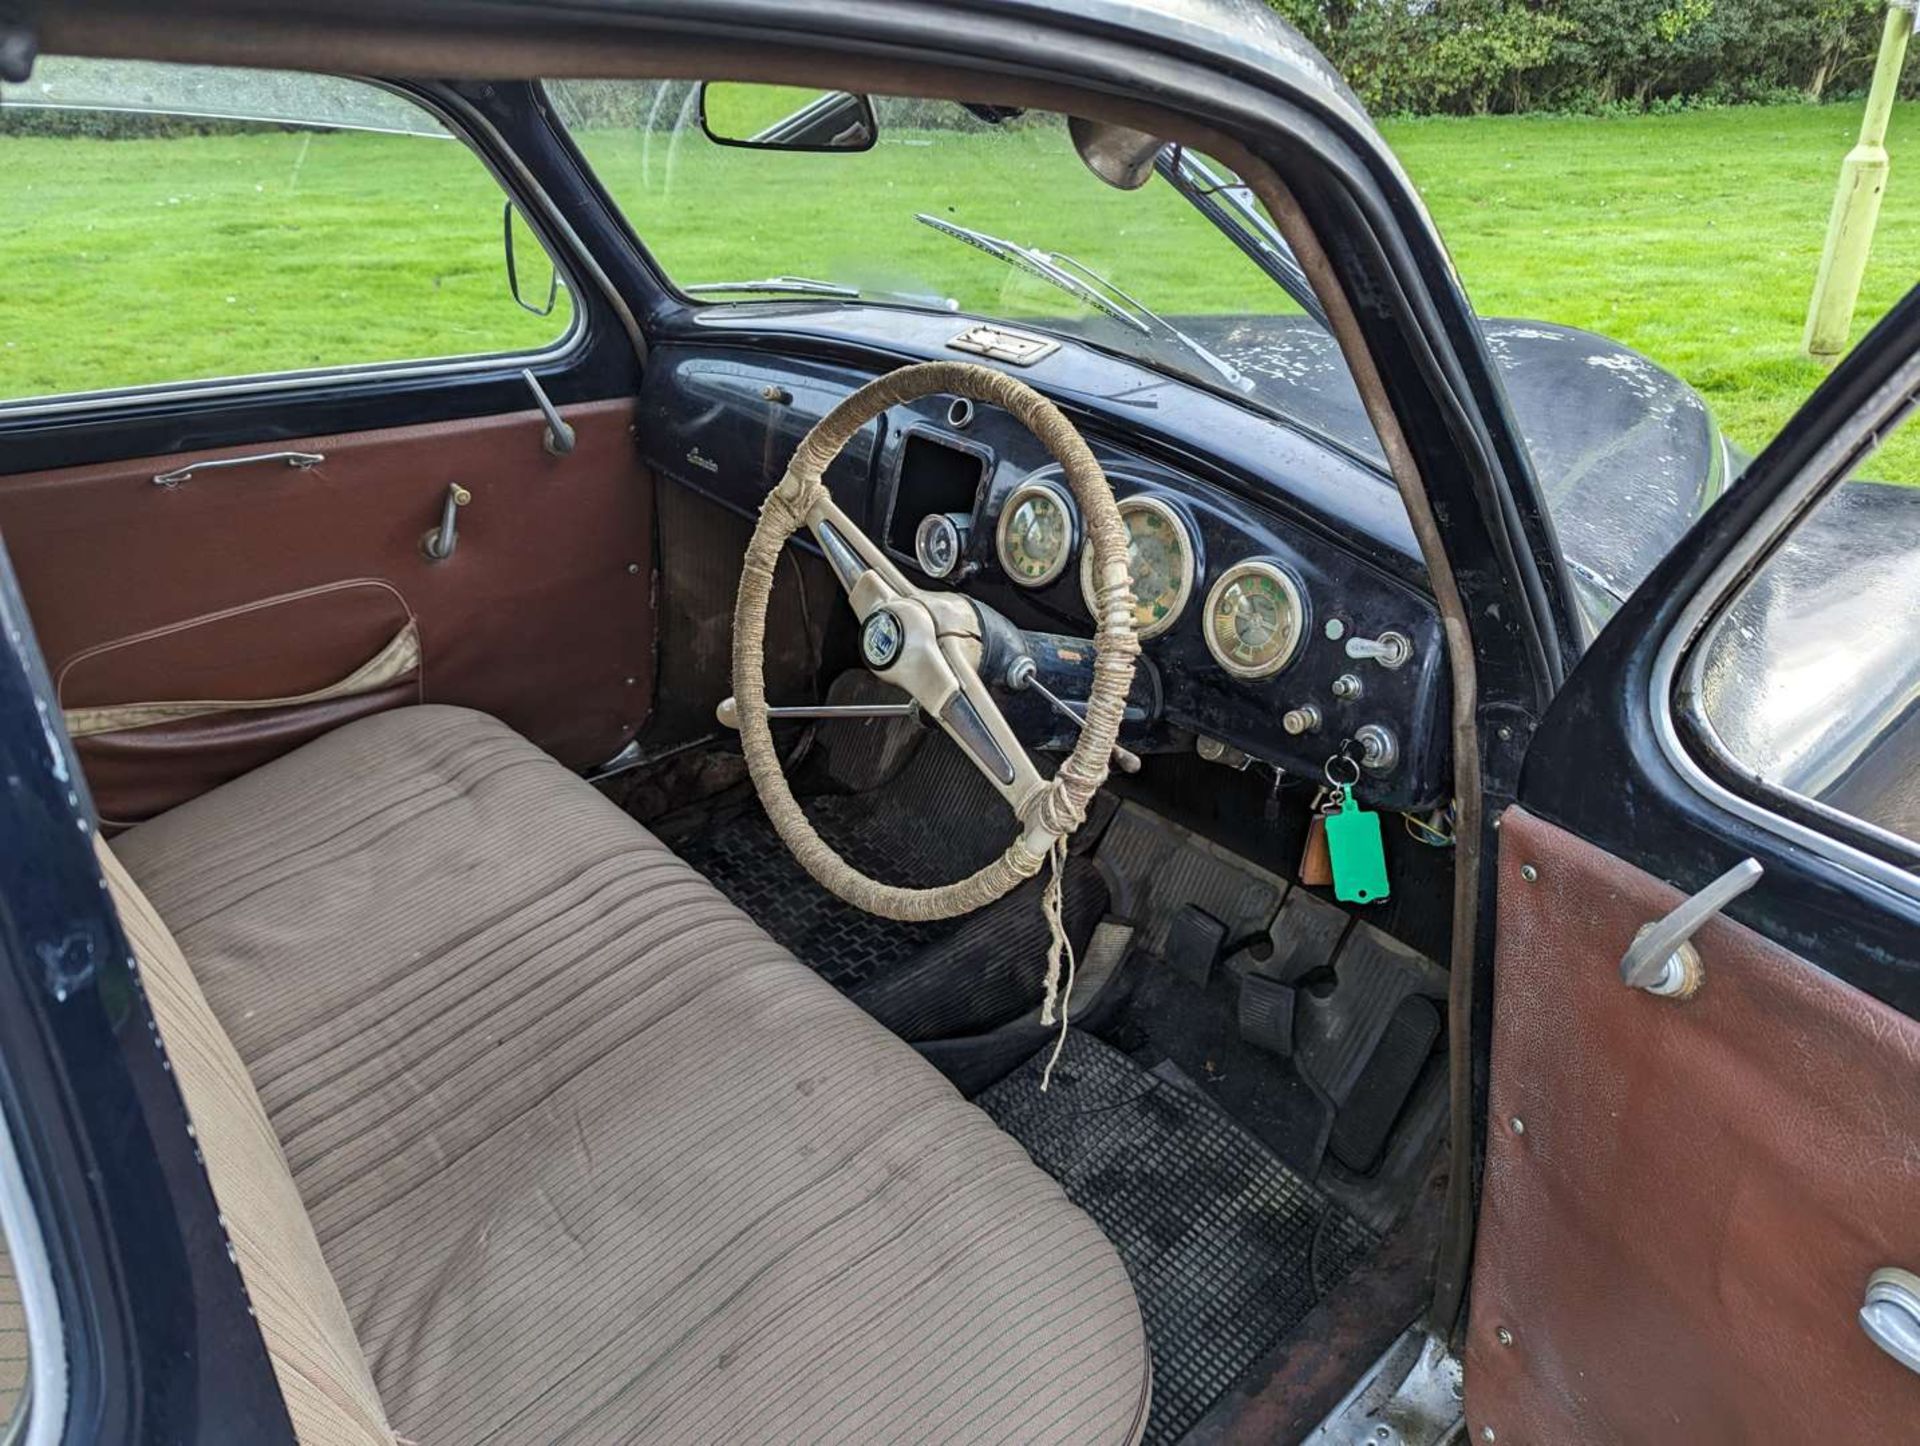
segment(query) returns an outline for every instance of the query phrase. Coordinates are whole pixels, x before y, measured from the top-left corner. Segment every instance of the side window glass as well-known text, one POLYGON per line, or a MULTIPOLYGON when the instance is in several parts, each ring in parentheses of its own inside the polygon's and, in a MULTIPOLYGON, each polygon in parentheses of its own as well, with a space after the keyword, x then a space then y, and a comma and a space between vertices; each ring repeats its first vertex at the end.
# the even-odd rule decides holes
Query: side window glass
POLYGON ((575 311, 563 279, 547 298, 554 269, 530 229, 506 216, 506 197, 478 156, 414 101, 365 82, 300 74, 47 57, 26 84, 0 88, 0 405, 119 388, 545 350, 569 336, 575 311), (508 283, 507 236, 516 242, 523 306, 508 283))
POLYGON ((1739 774, 1768 791, 1795 794, 1911 842, 1920 843, 1920 595, 1920 487, 1873 480, 1912 445, 1901 426, 1814 506, 1712 622, 1684 674, 1681 705, 1699 735, 1739 774))

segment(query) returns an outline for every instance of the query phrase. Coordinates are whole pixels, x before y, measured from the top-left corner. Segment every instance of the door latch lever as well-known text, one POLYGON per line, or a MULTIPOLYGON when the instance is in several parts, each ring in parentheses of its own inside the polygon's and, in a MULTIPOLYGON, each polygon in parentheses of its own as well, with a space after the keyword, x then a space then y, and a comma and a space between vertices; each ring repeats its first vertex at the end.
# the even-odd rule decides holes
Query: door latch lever
POLYGON ((1712 917, 1755 885, 1764 871, 1758 860, 1749 857, 1679 904, 1667 916, 1640 929, 1620 961, 1622 983, 1662 997, 1689 997, 1699 986, 1703 972, 1699 954, 1689 940, 1712 917))

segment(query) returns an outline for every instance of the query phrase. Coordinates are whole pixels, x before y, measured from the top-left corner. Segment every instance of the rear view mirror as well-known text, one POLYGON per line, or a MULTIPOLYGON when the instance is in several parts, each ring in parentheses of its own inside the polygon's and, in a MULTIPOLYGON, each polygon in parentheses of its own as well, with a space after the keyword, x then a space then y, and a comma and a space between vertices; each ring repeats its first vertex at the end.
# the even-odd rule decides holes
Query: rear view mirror
POLYGON ((508 283, 512 297, 522 308, 537 316, 551 315, 557 303, 559 281, 558 272, 544 246, 519 214, 513 202, 509 199, 503 206, 503 250, 508 283))
POLYGON ((1097 176, 1109 185, 1122 190, 1139 189, 1153 175, 1157 158, 1167 143, 1147 133, 1114 124, 1071 117, 1069 121, 1070 138, 1083 163, 1097 176))
POLYGON ((699 122, 708 138, 723 145, 790 151, 864 151, 874 146, 878 125, 867 96, 839 91, 822 92, 806 88, 733 82, 702 82, 699 94, 699 122))

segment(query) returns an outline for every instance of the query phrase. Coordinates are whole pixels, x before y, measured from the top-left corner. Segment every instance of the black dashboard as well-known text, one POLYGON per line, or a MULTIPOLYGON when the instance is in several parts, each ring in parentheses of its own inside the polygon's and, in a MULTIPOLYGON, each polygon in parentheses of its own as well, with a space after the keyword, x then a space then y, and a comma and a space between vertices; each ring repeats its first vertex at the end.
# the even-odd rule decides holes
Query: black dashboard
MULTIPOLYGON (((1151 703, 1121 737, 1136 752, 1194 750, 1232 765, 1249 756, 1310 779, 1345 741, 1368 761, 1360 791, 1376 806, 1408 810, 1433 806, 1447 795, 1443 637, 1435 605, 1416 583, 1417 559, 1379 556, 1378 538, 1342 539, 1338 522, 1299 504, 1288 473, 1308 462, 1318 472, 1309 491, 1338 496, 1341 467, 1376 511, 1382 478, 1288 433, 1268 471, 1205 453, 1129 415, 1089 414, 1084 399, 1058 398, 1085 435, 1112 486, 1128 529, 1136 602, 1151 703)), ((944 396, 894 408, 858 433, 825 475, 838 504, 918 581, 955 588, 1029 631, 1086 638, 1093 632, 1080 519, 1060 470, 1039 441, 1008 413, 944 396)), ((731 347, 669 344, 653 351, 642 391, 638 439, 654 470, 744 514, 756 511, 808 428, 871 373, 834 363, 731 347)), ((1035 746, 1060 747, 1071 739, 1054 735, 1035 746)))

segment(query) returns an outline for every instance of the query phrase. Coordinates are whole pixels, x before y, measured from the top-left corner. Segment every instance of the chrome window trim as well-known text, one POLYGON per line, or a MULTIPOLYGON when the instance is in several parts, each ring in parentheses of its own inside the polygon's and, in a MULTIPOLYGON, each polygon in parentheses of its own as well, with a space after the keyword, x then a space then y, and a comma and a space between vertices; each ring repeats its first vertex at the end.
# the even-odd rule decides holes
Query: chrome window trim
MULTIPOLYGON (((1652 669, 1648 700, 1655 736, 1662 754, 1694 792, 1716 806, 1858 876, 1912 899, 1920 899, 1920 877, 1892 862, 1799 822, 1731 789, 1710 775, 1680 738, 1674 714, 1684 670, 1694 665, 1694 650, 1716 618, 1791 529, 1804 519, 1911 407, 1920 388, 1920 355, 1914 357, 1818 452, 1810 464, 1773 499, 1757 523, 1727 553, 1681 611, 1660 646, 1652 669)), ((1913 853, 1914 842, 1791 790, 1756 779, 1770 794, 1789 797, 1815 815, 1839 821, 1902 852, 1913 853)), ((1718 762, 1745 777, 1753 776, 1721 747, 1712 748, 1718 762)), ((1710 727, 1701 736, 1717 745, 1710 727)))
MULTIPOLYGON (((473 115, 455 116, 449 109, 414 92, 372 77, 349 75, 339 77, 392 93, 434 118, 494 180, 502 199, 519 204, 525 199, 537 201, 542 224, 533 226, 569 294, 572 316, 567 330, 543 348, 361 363, 290 371, 136 384, 124 387, 0 400, 0 424, 85 414, 125 406, 275 394, 321 384, 369 385, 378 382, 456 376, 530 366, 545 366, 568 359, 585 346, 589 334, 574 259, 586 254, 569 226, 564 232, 573 249, 569 255, 557 255, 547 230, 556 215, 551 200, 521 167, 517 189, 472 139, 473 115)), ((593 278, 605 292, 611 285, 602 272, 593 278)), ((522 207, 523 216, 533 225, 530 208, 522 207)), ((488 134, 499 144, 497 132, 487 125, 488 134)))
POLYGON ((37 1215, 27 1190, 10 1127, 0 1119, 0 1221, 20 1294, 29 1344, 28 1379, 12 1422, 0 1422, 0 1439, 7 1446, 52 1446, 64 1433, 68 1401, 67 1364, 60 1311, 37 1215))

